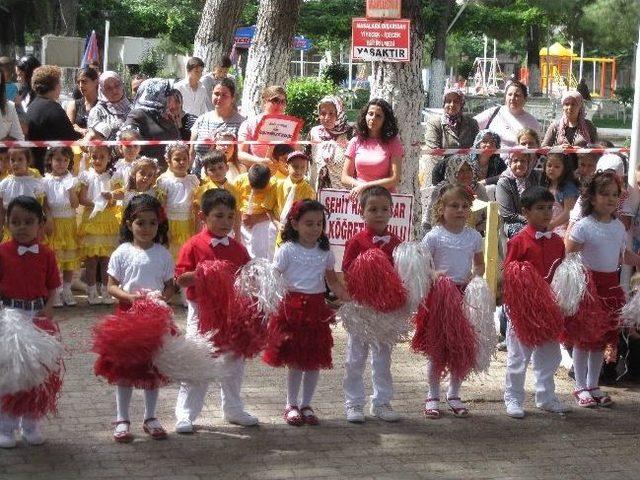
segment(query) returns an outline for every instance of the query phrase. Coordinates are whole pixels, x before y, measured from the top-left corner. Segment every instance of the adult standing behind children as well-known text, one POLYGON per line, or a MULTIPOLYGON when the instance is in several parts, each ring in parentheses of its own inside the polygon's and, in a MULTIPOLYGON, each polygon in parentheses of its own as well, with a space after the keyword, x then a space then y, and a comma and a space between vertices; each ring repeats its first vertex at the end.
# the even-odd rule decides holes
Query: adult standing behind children
POLYGON ((98 97, 98 103, 90 110, 87 122, 87 127, 95 132, 101 132, 105 139, 110 140, 114 140, 119 129, 124 122, 131 108, 131 103, 125 94, 124 84, 121 78, 116 72, 110 71, 105 71, 99 76, 98 97))
POLYGON ((192 57, 187 61, 186 68, 187 77, 175 83, 174 87, 181 92, 183 100, 183 110, 187 113, 198 116, 212 109, 211 96, 201 81, 204 66, 204 62, 199 57, 192 57))
POLYGON ((561 104, 562 104, 563 114, 561 118, 552 122, 549 126, 542 142, 543 147, 560 145, 563 146, 584 145, 597 142, 597 129, 591 121, 585 118, 584 103, 582 95, 577 91, 568 91, 563 94, 561 104))
POLYGON ((9 139, 20 140, 24 140, 24 136, 16 110, 14 103, 5 96, 6 91, 5 88, 6 80, 4 72, 0 71, 0 140, 9 139))
POLYGON ((83 135, 87 134, 87 128, 89 113, 93 107, 97 104, 98 96, 99 72, 90 67, 86 67, 79 70, 76 76, 76 84, 81 95, 78 99, 68 102, 66 109, 67 115, 77 132, 83 135))
POLYGON ((373 186, 381 186, 393 192, 400 181, 404 151, 399 135, 396 119, 390 104, 382 99, 372 99, 360 112, 356 126, 356 136, 348 143, 345 155, 345 161, 341 181, 346 187, 351 188, 351 197, 358 197, 365 188, 373 186))
POLYGON ((213 67, 212 72, 202 75, 201 81, 206 90, 208 98, 211 98, 215 86, 225 79, 235 83, 233 77, 229 76, 228 72, 232 65, 231 59, 225 55, 218 59, 213 67))

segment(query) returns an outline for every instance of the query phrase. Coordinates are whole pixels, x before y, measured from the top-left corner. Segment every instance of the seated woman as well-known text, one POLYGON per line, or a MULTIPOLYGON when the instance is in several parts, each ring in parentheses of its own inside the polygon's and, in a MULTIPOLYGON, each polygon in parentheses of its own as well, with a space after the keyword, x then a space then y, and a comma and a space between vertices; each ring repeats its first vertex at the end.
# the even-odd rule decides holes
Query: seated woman
MULTIPOLYGON (((507 167, 504 161, 501 157, 499 153, 484 152, 482 153, 471 153, 470 158, 471 162, 477 172, 477 181, 484 185, 493 185, 497 183, 501 173, 505 171, 507 167)), ((499 135, 489 130, 481 130, 477 135, 473 144, 473 148, 480 149, 499 149, 501 144, 499 135)))
POLYGON ((561 103, 563 110, 563 114, 561 118, 551 123, 548 128, 542 142, 542 147, 559 145, 566 146, 583 146, 588 144, 597 142, 597 129, 591 121, 585 118, 584 105, 584 101, 582 95, 577 91, 568 91, 564 93, 561 103))

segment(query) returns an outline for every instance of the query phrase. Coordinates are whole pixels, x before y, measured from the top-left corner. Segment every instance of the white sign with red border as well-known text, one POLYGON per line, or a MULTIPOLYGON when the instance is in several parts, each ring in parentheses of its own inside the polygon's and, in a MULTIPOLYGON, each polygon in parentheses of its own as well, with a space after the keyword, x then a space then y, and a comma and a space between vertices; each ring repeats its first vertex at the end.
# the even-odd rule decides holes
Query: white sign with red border
POLYGON ((295 142, 299 137, 300 132, 305 121, 297 117, 285 115, 271 115, 264 115, 256 127, 257 141, 263 141, 267 142, 272 141, 295 142))
MULTIPOLYGON (((365 227, 358 200, 351 200, 348 190, 326 189, 321 189, 318 193, 319 200, 327 209, 329 213, 327 224, 327 233, 332 250, 336 258, 336 270, 341 270, 342 259, 346 242, 365 227)), ((403 241, 410 241, 412 236, 413 196, 402 194, 392 194, 393 200, 392 216, 389 222, 389 231, 397 235, 403 241)))
POLYGON ((363 18, 352 18, 352 59, 357 60, 391 62, 410 62, 410 20, 405 19, 395 20, 375 20, 363 18))
POLYGON ((401 19, 401 8, 402 0, 366 0, 366 18, 383 19, 401 19))

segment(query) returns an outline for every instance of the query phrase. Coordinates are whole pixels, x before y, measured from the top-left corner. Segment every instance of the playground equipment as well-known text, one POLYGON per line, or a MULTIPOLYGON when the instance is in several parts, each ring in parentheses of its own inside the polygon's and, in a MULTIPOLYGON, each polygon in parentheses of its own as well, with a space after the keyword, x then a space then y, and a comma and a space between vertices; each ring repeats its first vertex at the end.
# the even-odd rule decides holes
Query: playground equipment
POLYGON ((490 58, 487 57, 488 43, 488 37, 484 35, 484 42, 483 57, 476 57, 473 65, 474 77, 475 93, 482 94, 494 94, 500 90, 499 81, 503 79, 503 75, 497 57, 496 51, 497 47, 497 41, 493 39, 493 56, 490 58))
POLYGON ((584 62, 591 62, 593 67, 592 94, 598 92, 600 97, 611 96, 616 88, 616 58, 596 57, 583 57, 584 46, 581 47, 581 56, 574 53, 572 48, 566 48, 557 42, 549 47, 542 48, 539 52, 540 57, 541 89, 548 94, 558 96, 568 89, 575 89, 582 74, 584 62), (579 76, 577 80, 573 73, 573 66, 575 62, 579 62, 579 76), (596 90, 597 68, 600 63, 600 75, 599 90, 596 90), (607 86, 607 75, 610 79, 607 86))

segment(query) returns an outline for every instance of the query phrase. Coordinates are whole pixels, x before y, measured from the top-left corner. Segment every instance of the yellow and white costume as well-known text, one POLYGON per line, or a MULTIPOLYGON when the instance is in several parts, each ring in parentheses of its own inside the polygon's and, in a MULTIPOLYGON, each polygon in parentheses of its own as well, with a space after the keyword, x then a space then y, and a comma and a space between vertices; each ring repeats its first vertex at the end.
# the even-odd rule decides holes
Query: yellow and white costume
POLYGON ((80 256, 77 231, 76 209, 71 206, 69 195, 71 190, 77 190, 79 184, 78 179, 69 173, 63 176, 57 176, 47 173, 43 180, 44 190, 53 223, 53 233, 46 240, 51 249, 55 252, 60 271, 72 271, 78 269, 80 256))

